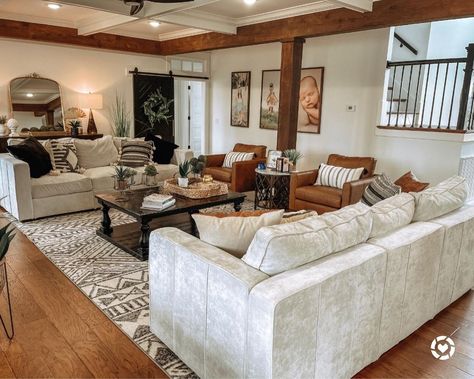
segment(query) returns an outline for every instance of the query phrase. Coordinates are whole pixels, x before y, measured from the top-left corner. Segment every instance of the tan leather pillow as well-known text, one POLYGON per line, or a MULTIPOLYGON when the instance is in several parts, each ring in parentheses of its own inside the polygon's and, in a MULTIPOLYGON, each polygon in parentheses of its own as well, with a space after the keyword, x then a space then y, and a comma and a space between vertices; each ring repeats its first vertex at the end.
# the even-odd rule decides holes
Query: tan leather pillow
POLYGON ((410 170, 398 179, 396 180, 394 184, 400 186, 402 190, 402 192, 420 192, 427 188, 429 185, 429 183, 420 182, 416 177, 410 170))

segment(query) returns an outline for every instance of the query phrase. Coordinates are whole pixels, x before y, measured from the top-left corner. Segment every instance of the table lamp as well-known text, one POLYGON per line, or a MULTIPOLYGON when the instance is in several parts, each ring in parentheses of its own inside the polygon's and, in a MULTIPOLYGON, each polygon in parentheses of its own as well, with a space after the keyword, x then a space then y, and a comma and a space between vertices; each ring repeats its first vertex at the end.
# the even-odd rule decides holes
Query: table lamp
POLYGON ((98 110, 102 109, 103 105, 103 98, 101 94, 96 94, 90 93, 88 94, 81 94, 79 101, 80 108, 89 109, 89 118, 87 130, 87 134, 97 134, 97 129, 94 118, 92 110, 94 109, 98 110))

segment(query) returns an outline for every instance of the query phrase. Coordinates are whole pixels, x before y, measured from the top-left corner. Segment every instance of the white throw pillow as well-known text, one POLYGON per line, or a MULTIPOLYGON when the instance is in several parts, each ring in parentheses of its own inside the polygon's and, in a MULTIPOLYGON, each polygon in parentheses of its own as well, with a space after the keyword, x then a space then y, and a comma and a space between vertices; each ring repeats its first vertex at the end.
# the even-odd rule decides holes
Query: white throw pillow
POLYGON ((428 221, 460 208, 464 204, 467 197, 467 185, 464 178, 459 176, 454 176, 433 187, 427 189, 421 192, 411 194, 415 199, 415 213, 413 221, 428 221))
POLYGON ((319 216, 327 225, 333 234, 334 241, 333 252, 338 252, 367 241, 372 229, 372 214, 369 207, 361 202, 354 205, 347 206, 337 211, 326 213, 320 216, 319 216))
POLYGON ((377 237, 388 233, 407 225, 411 223, 415 212, 415 204, 414 197, 411 195, 406 193, 402 193, 379 202, 371 207, 371 212, 373 216, 373 223, 370 238, 377 237))
POLYGON ((118 151, 114 144, 112 136, 106 136, 95 140, 86 140, 74 139, 74 143, 76 148, 80 167, 87 169, 101 167, 109 166, 112 164, 117 162, 118 158, 118 151))
POLYGON ((355 181, 360 179, 363 173, 364 169, 363 167, 354 169, 351 169, 323 164, 321 164, 319 168, 317 179, 315 185, 327 186, 342 189, 344 184, 347 182, 355 181))
POLYGON ((255 235, 261 227, 280 224, 284 210, 269 212, 257 216, 243 217, 216 217, 211 215, 201 214, 193 214, 192 216, 196 224, 201 240, 211 245, 218 247, 227 252, 239 258, 243 256, 249 247, 255 235))
POLYGON ((231 152, 230 152, 228 153, 227 153, 222 167, 227 168, 232 168, 233 164, 233 163, 243 161, 248 161, 253 159, 255 155, 254 153, 231 152))
POLYGON ((300 266, 326 256, 333 252, 333 235, 324 221, 318 216, 314 216, 300 221, 268 227, 264 227, 257 232, 247 252, 242 260, 249 265, 269 275, 274 275, 300 266))

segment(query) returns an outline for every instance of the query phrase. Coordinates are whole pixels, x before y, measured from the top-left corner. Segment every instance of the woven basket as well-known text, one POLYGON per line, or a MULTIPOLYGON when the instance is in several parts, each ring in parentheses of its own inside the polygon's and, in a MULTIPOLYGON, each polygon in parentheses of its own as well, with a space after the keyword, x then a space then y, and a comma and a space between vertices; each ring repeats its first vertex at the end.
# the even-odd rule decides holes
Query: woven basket
POLYGON ((167 193, 184 197, 192 199, 201 199, 224 195, 228 193, 228 187, 225 183, 216 181, 209 183, 205 183, 200 180, 196 180, 190 179, 190 182, 187 188, 183 188, 178 186, 177 179, 169 179, 164 181, 163 191, 167 193))

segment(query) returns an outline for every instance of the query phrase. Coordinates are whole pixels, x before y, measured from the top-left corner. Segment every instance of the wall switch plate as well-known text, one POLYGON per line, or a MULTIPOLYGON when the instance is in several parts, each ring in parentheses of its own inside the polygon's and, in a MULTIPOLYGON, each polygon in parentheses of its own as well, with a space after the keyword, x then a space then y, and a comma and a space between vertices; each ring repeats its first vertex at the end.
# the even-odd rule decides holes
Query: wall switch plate
POLYGON ((349 112, 355 112, 356 110, 356 106, 354 105, 346 105, 346 111, 349 112))

